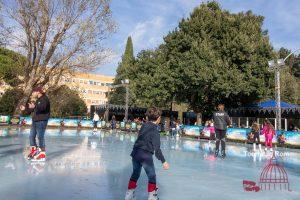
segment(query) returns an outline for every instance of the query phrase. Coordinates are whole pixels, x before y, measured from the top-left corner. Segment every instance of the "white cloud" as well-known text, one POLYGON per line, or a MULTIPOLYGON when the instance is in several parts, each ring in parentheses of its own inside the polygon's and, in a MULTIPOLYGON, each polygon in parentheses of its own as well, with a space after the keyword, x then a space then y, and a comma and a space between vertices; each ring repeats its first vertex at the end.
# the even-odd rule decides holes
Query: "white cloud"
POLYGON ((129 34, 132 38, 134 47, 136 51, 136 52, 142 49, 152 48, 159 44, 162 40, 162 36, 165 31, 165 21, 163 17, 158 16, 154 18, 154 19, 141 22, 138 22, 131 32, 129 34))

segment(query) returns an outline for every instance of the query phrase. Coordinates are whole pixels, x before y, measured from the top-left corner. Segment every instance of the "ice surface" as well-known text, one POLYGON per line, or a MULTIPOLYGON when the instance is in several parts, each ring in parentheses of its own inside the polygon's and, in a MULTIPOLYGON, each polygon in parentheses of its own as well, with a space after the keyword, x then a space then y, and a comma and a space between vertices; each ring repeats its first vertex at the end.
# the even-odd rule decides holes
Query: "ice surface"
MULTIPOLYGON (((82 200, 87 199, 96 200, 123 200, 128 180, 132 171, 130 152, 136 138, 135 134, 114 133, 101 131, 94 135, 91 130, 70 130, 48 129, 46 135, 47 161, 43 163, 30 163, 25 158, 27 153, 29 129, 10 128, 0 127, 0 200, 30 200, 41 199, 46 200, 50 199, 61 200, 82 200)), ((159 161, 155 161, 160 200, 190 200, 209 199, 213 200, 222 199, 234 200, 255 199, 300 199, 300 150, 295 150, 279 148, 278 160, 283 164, 288 176, 291 191, 274 191, 244 192, 242 180, 250 180, 258 183, 261 172, 269 159, 270 154, 252 154, 250 145, 227 143, 227 158, 223 160, 219 158, 215 159, 212 155, 214 144, 204 140, 180 139, 162 137, 162 148, 166 158, 171 167, 168 171, 163 170, 159 161)), ((143 171, 138 183, 137 200, 147 200, 147 178, 143 171)))

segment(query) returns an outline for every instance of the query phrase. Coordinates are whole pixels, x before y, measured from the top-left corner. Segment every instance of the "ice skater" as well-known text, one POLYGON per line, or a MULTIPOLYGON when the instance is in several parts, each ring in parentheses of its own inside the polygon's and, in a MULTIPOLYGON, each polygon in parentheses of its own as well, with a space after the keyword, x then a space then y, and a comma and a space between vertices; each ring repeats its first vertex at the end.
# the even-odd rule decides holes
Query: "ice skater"
POLYGON ((45 161, 46 157, 45 148, 45 141, 44 137, 49 117, 50 117, 50 102, 48 98, 44 92, 42 87, 37 87, 33 89, 32 97, 36 99, 37 99, 35 103, 28 103, 27 105, 23 105, 19 108, 27 114, 29 114, 33 113, 32 116, 32 124, 30 132, 29 141, 30 139, 30 152, 28 156, 28 160, 45 161), (38 147, 36 141, 36 136, 38 137, 39 145, 38 147))
POLYGON ((137 186, 137 182, 140 176, 141 170, 143 167, 148 177, 148 200, 158 200, 156 180, 156 175, 153 160, 153 154, 155 153, 156 158, 161 161, 165 170, 169 169, 169 165, 166 161, 164 157, 160 148, 160 135, 158 129, 158 125, 161 119, 161 112, 157 107, 152 107, 147 110, 146 114, 148 121, 143 124, 139 132, 138 137, 134 145, 131 155, 132 158, 133 172, 129 181, 128 185, 128 189, 126 193, 125 200, 135 200, 135 190, 137 186))
POLYGON ((228 114, 224 111, 225 107, 224 104, 219 104, 218 107, 218 111, 214 112, 213 114, 213 118, 215 130, 216 138, 216 142, 215 157, 217 157, 219 153, 219 146, 221 141, 221 154, 222 158, 224 158, 226 157, 225 148, 225 138, 227 129, 228 128, 226 127, 231 125, 231 122, 228 114))
POLYGON ((271 152, 273 151, 272 144, 273 136, 275 135, 275 131, 273 126, 269 120, 265 118, 263 127, 262 131, 263 135, 264 133, 265 139, 265 150, 266 152, 269 146, 271 152))
POLYGON ((94 127, 93 131, 96 132, 97 132, 97 130, 99 119, 100 119, 98 114, 96 113, 98 112, 94 112, 93 121, 94 127))
POLYGON ((260 128, 258 123, 253 123, 252 126, 251 132, 254 136, 253 141, 253 150, 255 153, 256 149, 256 145, 258 145, 260 153, 261 151, 260 136, 260 128))

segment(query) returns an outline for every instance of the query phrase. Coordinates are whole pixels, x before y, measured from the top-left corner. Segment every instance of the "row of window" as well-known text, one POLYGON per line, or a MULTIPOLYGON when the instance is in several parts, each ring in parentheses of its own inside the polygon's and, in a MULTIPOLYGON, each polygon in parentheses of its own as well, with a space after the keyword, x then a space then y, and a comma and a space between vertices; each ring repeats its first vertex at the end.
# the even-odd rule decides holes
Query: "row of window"
POLYGON ((91 80, 79 79, 75 78, 71 79, 73 78, 68 78, 62 77, 62 82, 71 83, 71 82, 75 83, 86 84, 90 85, 105 86, 111 86, 112 84, 113 83, 109 83, 105 82, 107 83, 96 81, 91 80))
POLYGON ((97 100, 85 99, 84 101, 89 104, 98 104, 96 105, 106 104, 107 102, 108 101, 101 100, 97 100))
POLYGON ((106 92, 105 91, 101 91, 87 90, 83 89, 82 91, 81 89, 81 93, 86 94, 90 94, 101 95, 105 95, 106 92))

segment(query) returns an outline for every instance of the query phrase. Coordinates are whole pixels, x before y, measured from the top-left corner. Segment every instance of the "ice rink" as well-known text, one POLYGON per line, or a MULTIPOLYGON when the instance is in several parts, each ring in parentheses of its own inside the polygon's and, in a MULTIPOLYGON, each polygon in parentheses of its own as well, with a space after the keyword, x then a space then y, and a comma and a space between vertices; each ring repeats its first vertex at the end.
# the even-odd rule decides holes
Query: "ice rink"
MULTIPOLYGON (((28 138, 29 129, 10 128, 0 127, 0 200, 70 200, 83 200, 87 199, 96 200, 123 200, 127 187, 128 180, 132 171, 130 152, 136 138, 135 134, 127 134, 119 132, 99 131, 94 135, 91 130, 71 130, 47 129, 46 136, 47 161, 43 163, 30 163, 25 158, 29 144, 28 138)), ((258 192, 252 191, 244 191, 243 180, 249 180, 255 182, 258 186, 261 177, 261 173, 268 163, 271 157, 271 153, 252 153, 251 145, 227 143, 227 159, 213 158, 214 143, 209 144, 206 140, 195 140, 183 138, 177 138, 162 137, 162 149, 165 156, 170 165, 170 171, 163 170, 160 162, 155 160, 160 200, 195 200, 206 199, 217 200, 226 199, 230 200, 261 199, 289 199, 300 200, 300 150, 277 148, 275 164, 270 170, 270 177, 276 170, 277 163, 287 174, 276 175, 281 179, 288 180, 288 184, 284 183, 281 190, 272 190, 278 183, 271 183, 271 187, 258 192), (283 188, 288 186, 290 190, 283 188)), ((142 172, 137 191, 137 200, 147 200, 147 176, 142 172)))

